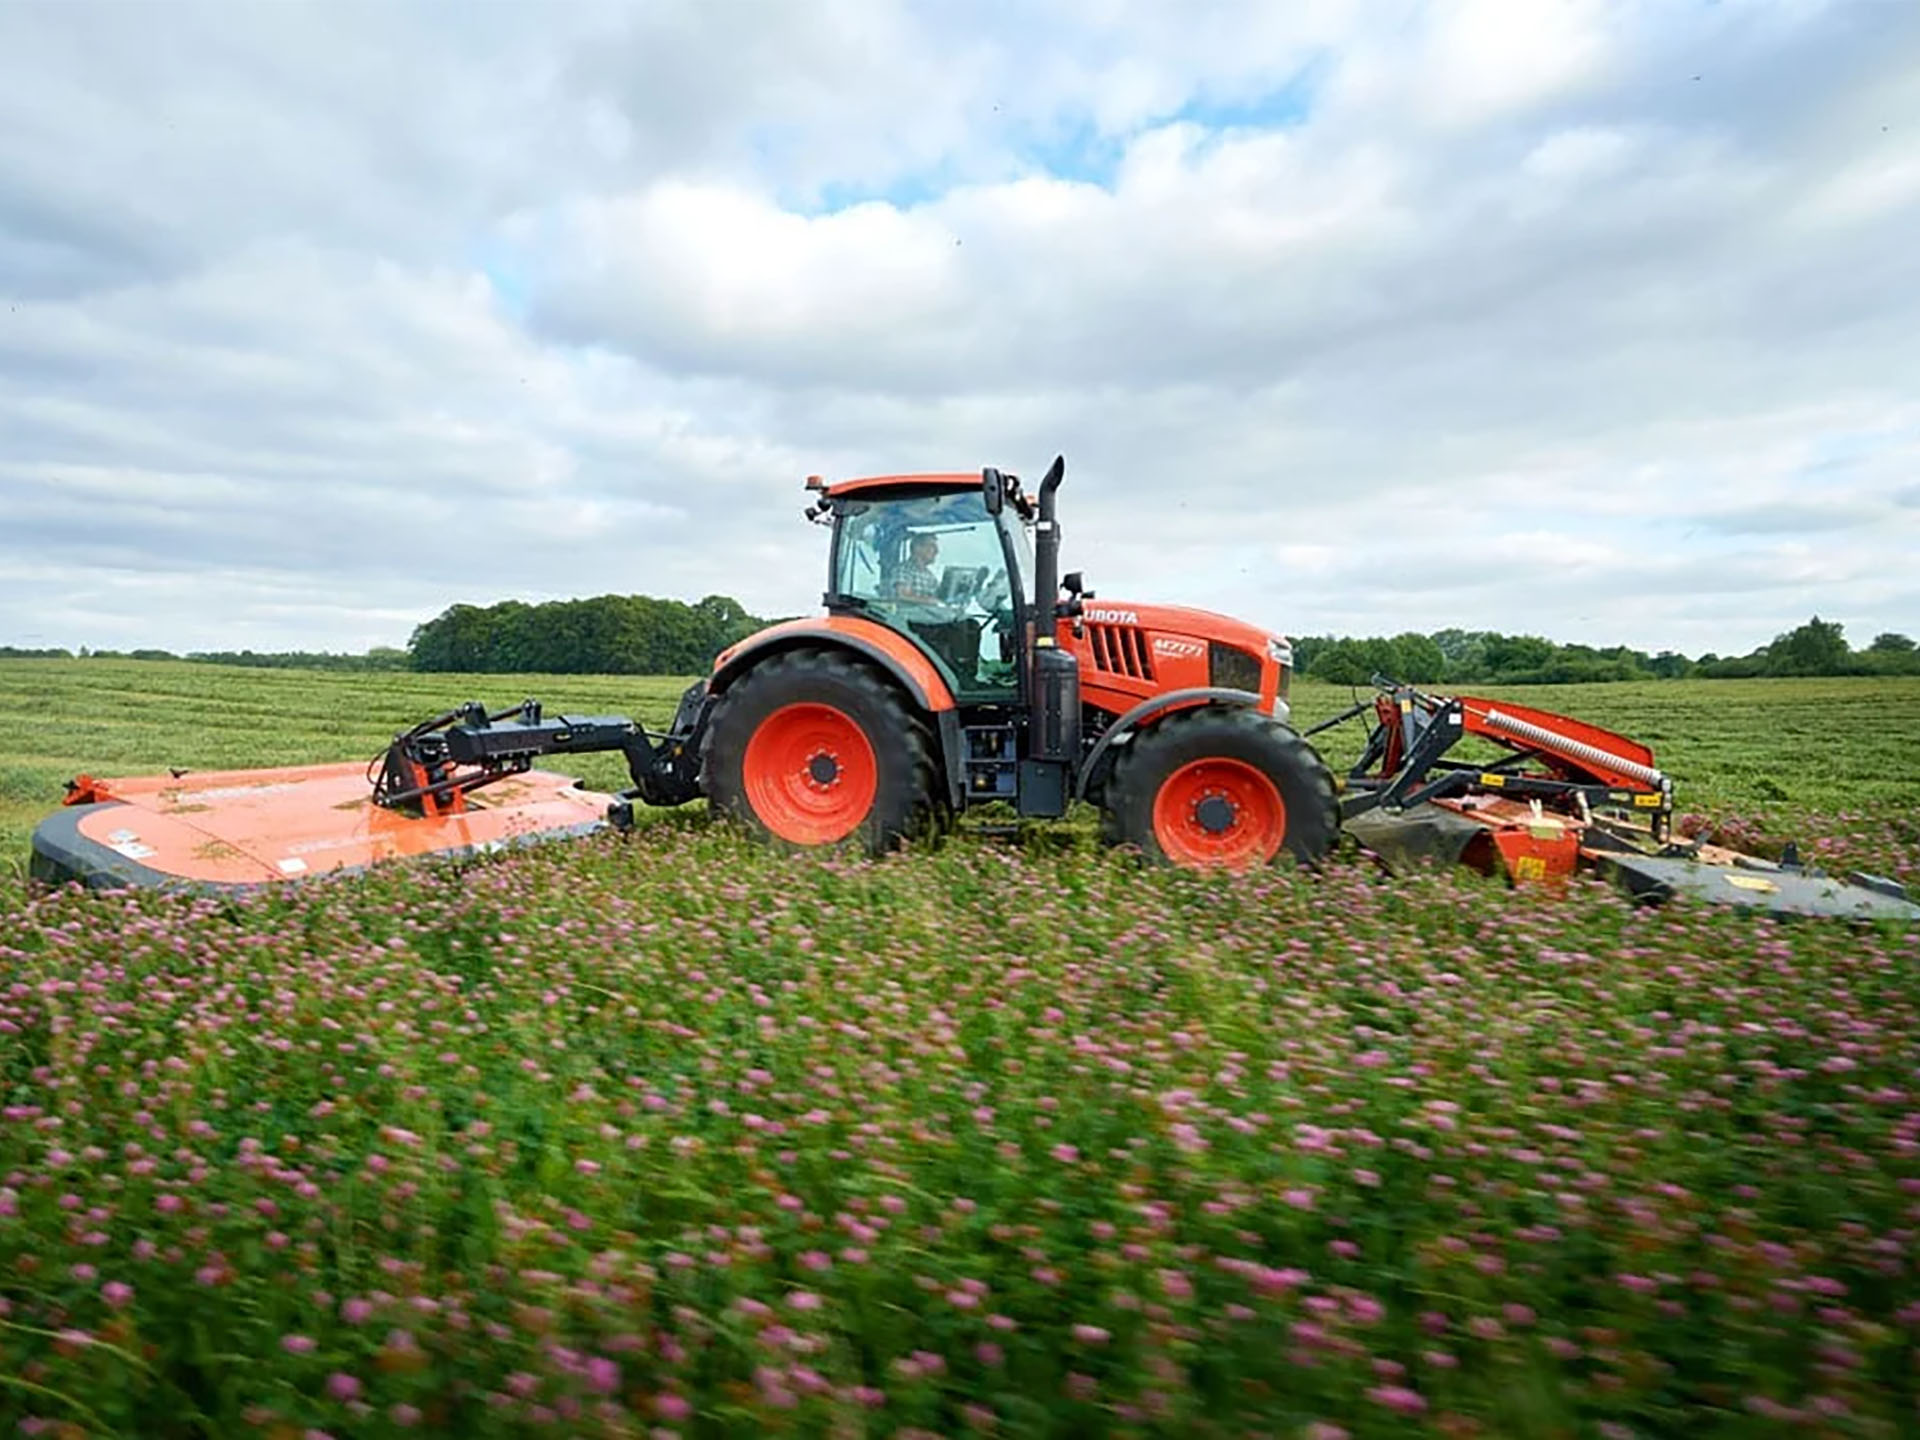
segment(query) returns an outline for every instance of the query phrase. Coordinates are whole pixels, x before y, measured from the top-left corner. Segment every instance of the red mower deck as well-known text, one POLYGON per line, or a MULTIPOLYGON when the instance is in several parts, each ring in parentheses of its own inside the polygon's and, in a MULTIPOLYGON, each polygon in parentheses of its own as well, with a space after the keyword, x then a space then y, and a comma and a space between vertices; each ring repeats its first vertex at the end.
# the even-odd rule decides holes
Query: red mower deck
POLYGON ((54 883, 78 879, 94 889, 123 887, 245 889, 356 871, 393 859, 476 854, 534 840, 579 836, 604 828, 612 796, 581 789, 574 777, 533 769, 501 780, 455 814, 415 815, 373 804, 365 761, 329 765, 76 781, 73 802, 42 821, 33 838, 33 875, 54 883))

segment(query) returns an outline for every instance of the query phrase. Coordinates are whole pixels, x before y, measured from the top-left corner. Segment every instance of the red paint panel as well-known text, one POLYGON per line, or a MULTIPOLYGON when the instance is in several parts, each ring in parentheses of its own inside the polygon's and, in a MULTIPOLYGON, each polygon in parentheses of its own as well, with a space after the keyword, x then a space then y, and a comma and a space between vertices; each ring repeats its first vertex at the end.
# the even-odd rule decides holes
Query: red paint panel
POLYGON ((1430 802, 1484 826, 1487 833, 1470 844, 1461 861, 1488 874, 1496 867, 1516 884, 1555 882, 1572 875, 1577 867, 1582 833, 1581 828, 1549 812, 1535 818, 1529 804, 1504 797, 1473 797, 1430 802))
POLYGON ((825 487, 825 494, 830 497, 861 493, 868 490, 902 487, 938 489, 951 489, 965 486, 980 487, 983 481, 981 472, 939 472, 863 477, 846 480, 825 487))
POLYGON ((1570 829, 1549 833, 1537 833, 1529 829, 1514 827, 1493 831, 1493 842, 1501 855, 1507 874, 1517 884, 1558 882, 1573 874, 1577 865, 1580 845, 1578 832, 1570 829))
POLYGON ((419 819, 372 805, 364 760, 340 764, 118 779, 101 782, 122 805, 82 817, 78 828, 84 837, 159 872, 189 880, 234 884, 293 880, 384 860, 509 841, 523 834, 565 830, 602 821, 612 796, 578 789, 574 778, 537 770, 489 785, 471 798, 464 813, 419 819))
POLYGON ((1271 715, 1279 692, 1279 666, 1269 658, 1269 644, 1282 637, 1233 617, 1194 608, 1099 598, 1086 603, 1081 622, 1082 635, 1074 636, 1071 618, 1058 623, 1057 642, 1075 652, 1081 662, 1083 691, 1090 703, 1119 712, 1158 693, 1210 685, 1209 642, 1231 646, 1252 655, 1261 665, 1260 710, 1271 715))

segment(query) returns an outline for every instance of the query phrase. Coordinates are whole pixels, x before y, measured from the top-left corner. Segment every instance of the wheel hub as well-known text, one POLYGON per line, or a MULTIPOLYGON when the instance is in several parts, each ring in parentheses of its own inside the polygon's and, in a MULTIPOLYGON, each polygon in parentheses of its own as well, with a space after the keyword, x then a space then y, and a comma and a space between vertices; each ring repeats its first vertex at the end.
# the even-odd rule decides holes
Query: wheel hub
POLYGON ((1197 802, 1194 808, 1194 818, 1204 831, 1213 835, 1223 834, 1232 827, 1237 818, 1237 808, 1222 794, 1215 792, 1206 795, 1197 802))
POLYGON ((880 794, 879 760, 862 724, 841 707, 815 700, 798 700, 775 709, 757 724, 740 758, 740 781, 745 801, 755 818, 780 840, 805 845, 833 843, 851 836, 868 819, 880 794))
POLYGON ((1274 778, 1259 764, 1230 755, 1209 754, 1177 766, 1161 782, 1153 801, 1150 821, 1154 841, 1166 858, 1178 865, 1221 866, 1237 870, 1265 864, 1275 858, 1286 840, 1286 807, 1274 778))

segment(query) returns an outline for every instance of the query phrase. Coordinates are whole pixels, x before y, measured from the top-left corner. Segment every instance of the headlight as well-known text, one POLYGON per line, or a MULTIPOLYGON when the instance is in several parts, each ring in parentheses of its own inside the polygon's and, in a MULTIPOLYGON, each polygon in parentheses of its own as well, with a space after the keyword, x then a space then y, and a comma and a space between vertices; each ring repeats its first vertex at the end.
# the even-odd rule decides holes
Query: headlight
POLYGON ((1277 698, 1280 703, 1276 708, 1277 712, 1288 709, 1285 703, 1290 695, 1290 687, 1293 670, 1293 652, 1290 642, 1283 637, 1269 639, 1267 647, 1268 656, 1280 667, 1277 688, 1277 698))
POLYGON ((1215 642, 1209 644, 1209 683, 1214 686, 1242 690, 1257 694, 1261 691, 1261 662, 1257 656, 1234 647, 1215 642))

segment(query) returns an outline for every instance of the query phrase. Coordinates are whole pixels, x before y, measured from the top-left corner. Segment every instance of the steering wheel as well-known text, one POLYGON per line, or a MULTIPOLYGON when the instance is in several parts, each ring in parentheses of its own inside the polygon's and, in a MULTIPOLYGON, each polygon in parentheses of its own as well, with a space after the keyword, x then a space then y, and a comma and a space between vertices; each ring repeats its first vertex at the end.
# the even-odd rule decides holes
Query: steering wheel
POLYGON ((1000 568, 977 590, 972 601, 992 619, 996 626, 1006 630, 1012 630, 1014 619, 1010 579, 1006 568, 1000 568))
POLYGON ((962 618, 966 612, 964 604, 956 605, 932 596, 918 595, 901 595, 897 593, 890 597, 890 603, 906 617, 920 619, 928 623, 947 623, 962 618))

